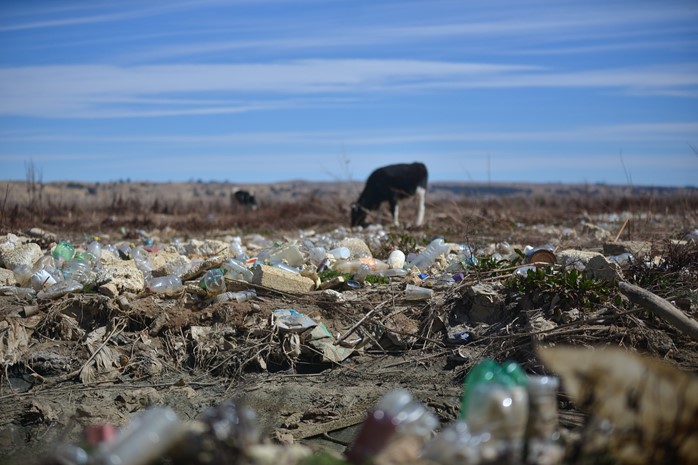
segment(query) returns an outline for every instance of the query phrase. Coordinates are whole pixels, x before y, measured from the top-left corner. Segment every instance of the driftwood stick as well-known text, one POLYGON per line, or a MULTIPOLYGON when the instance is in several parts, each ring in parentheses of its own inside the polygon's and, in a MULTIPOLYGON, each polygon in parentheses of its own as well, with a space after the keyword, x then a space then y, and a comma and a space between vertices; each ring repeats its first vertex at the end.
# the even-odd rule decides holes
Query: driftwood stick
POLYGON ((698 341, 698 323, 666 300, 643 288, 624 282, 619 282, 620 289, 632 302, 645 308, 666 321, 680 331, 698 341))

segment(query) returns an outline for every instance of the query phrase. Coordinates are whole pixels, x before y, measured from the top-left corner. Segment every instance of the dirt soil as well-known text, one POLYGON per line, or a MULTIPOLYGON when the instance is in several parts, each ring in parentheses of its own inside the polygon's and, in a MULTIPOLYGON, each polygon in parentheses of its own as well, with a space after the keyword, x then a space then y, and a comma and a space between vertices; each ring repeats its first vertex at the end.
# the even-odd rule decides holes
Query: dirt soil
MULTIPOLYGON (((627 301, 612 283, 580 297, 580 292, 513 287, 513 264, 486 260, 503 241, 516 247, 551 245, 555 253, 567 249, 604 252, 604 244, 631 241, 649 243, 648 265, 623 270, 624 278, 670 300, 694 319, 698 310, 698 265, 695 261, 670 269, 657 264, 680 262, 680 256, 698 259, 693 235, 698 227, 698 196, 695 191, 634 193, 624 190, 606 195, 557 195, 549 192, 538 195, 462 197, 459 192, 430 196, 423 228, 387 226, 374 230, 348 230, 346 196, 310 191, 293 200, 275 201, 271 190, 256 212, 230 203, 228 198, 212 189, 211 203, 161 202, 154 206, 157 193, 145 198, 103 194, 107 205, 101 211, 66 199, 78 186, 62 186, 62 212, 50 207, 50 200, 24 197, 2 207, 2 233, 27 237, 46 253, 57 240, 67 239, 82 246, 98 235, 102 242, 165 245, 197 239, 229 240, 240 235, 246 245, 260 236, 280 244, 303 237, 358 237, 367 241, 375 258, 385 259, 393 248, 416 252, 436 236, 481 251, 481 266, 465 269, 462 281, 443 287, 418 277, 394 278, 355 290, 337 288, 340 298, 318 291, 297 295, 256 287, 258 298, 243 302, 215 302, 190 288, 170 298, 144 292, 114 298, 94 292, 72 293, 55 300, 27 300, 14 296, 0 296, 0 336, 3 373, 0 378, 0 463, 35 463, 59 442, 80 441, 85 427, 96 424, 124 425, 149 405, 168 405, 184 420, 197 418, 203 411, 231 399, 255 409, 263 436, 280 442, 299 442, 315 448, 342 451, 379 397, 394 388, 406 388, 446 423, 458 416, 465 375, 474 364, 486 357, 515 360, 529 373, 548 373, 536 356, 535 347, 561 345, 618 347, 654 356, 690 374, 698 371, 698 343, 674 326, 627 301), (270 324, 271 314, 276 309, 293 309, 325 325, 336 339, 354 327, 369 343, 341 362, 325 361, 305 338, 293 339, 270 324), (496 320, 473 322, 468 291, 476 283, 492 286, 502 304, 496 320), (434 297, 426 301, 404 300, 406 282, 434 287, 434 297), (462 324, 469 332, 469 340, 454 341, 448 330, 462 324), (533 325, 539 315, 550 325, 543 328, 533 325)), ((578 436, 588 416, 560 394, 561 425, 567 438, 578 436)), ((415 207, 408 201, 401 207, 401 219, 409 226, 415 207)), ((248 283, 228 281, 228 291, 252 288, 248 283)), ((184 185, 187 192, 202 186, 184 185)), ((438 265, 429 275, 441 275, 438 265)))

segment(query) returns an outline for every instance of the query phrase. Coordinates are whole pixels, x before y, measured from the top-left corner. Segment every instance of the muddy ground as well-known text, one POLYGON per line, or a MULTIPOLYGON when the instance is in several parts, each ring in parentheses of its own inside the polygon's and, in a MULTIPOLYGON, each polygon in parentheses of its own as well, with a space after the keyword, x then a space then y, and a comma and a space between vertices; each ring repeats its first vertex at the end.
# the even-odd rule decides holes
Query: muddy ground
MULTIPOLYGON (((167 298, 142 292, 123 301, 94 292, 71 294, 55 300, 28 301, 14 296, 0 296, 4 372, 0 374, 0 447, 1 463, 34 463, 59 442, 78 441, 86 425, 104 423, 123 425, 149 405, 171 406, 182 419, 194 419, 209 407, 234 399, 256 410, 264 437, 281 442, 299 442, 317 449, 342 450, 381 394, 398 387, 407 388, 445 423, 457 417, 465 375, 474 364, 485 357, 516 360, 529 373, 548 372, 535 354, 536 346, 613 346, 654 356, 688 373, 698 372, 698 343, 682 331, 626 300, 612 282, 588 291, 565 290, 563 283, 550 282, 547 291, 536 285, 516 287, 513 275, 516 263, 486 260, 503 241, 516 247, 551 245, 556 252, 568 249, 604 252, 604 243, 642 241, 649 245, 648 261, 622 271, 623 278, 672 301, 693 319, 698 311, 698 254, 693 235, 698 227, 698 195, 694 190, 634 193, 606 188, 604 195, 556 194, 466 197, 430 195, 424 228, 409 227, 414 207, 408 202, 400 209, 405 227, 384 226, 381 233, 345 229, 348 212, 345 195, 312 191, 292 200, 276 200, 270 195, 256 212, 230 203, 225 195, 212 194, 210 200, 157 202, 157 196, 107 196, 102 210, 58 196, 62 203, 30 196, 3 205, 1 233, 27 237, 47 251, 61 238, 83 245, 95 235, 105 243, 169 244, 176 240, 243 238, 243 245, 259 235, 280 243, 323 234, 365 238, 375 258, 386 259, 390 250, 417 251, 435 237, 481 250, 481 266, 465 269, 463 280, 446 288, 434 285, 434 297, 427 301, 405 301, 405 282, 432 286, 416 278, 394 278, 355 290, 340 288, 339 302, 318 291, 295 295, 257 287, 257 299, 240 303, 214 303, 192 291, 167 298), (340 363, 324 360, 303 341, 297 347, 269 323, 272 310, 290 308, 325 324, 333 336, 344 335, 368 313, 373 312, 359 327, 372 341, 340 363), (502 305, 496 320, 468 321, 469 289, 476 284, 493 285, 502 305), (469 340, 449 341, 449 328, 468 323, 469 340), (93 354, 108 346, 113 358, 100 368, 93 354), (24 328, 25 341, 10 340, 8 334, 16 324, 24 328), (89 346, 85 338, 100 327, 105 332, 97 345, 89 346), (96 374, 85 376, 85 366, 95 364, 96 374), (28 233, 38 226, 46 234, 28 233), (540 316, 548 326, 536 326, 540 316)), ((560 395, 561 423, 565 437, 578 438, 588 414, 576 409, 564 392, 560 395)), ((230 281, 229 290, 249 288, 249 284, 230 281)))

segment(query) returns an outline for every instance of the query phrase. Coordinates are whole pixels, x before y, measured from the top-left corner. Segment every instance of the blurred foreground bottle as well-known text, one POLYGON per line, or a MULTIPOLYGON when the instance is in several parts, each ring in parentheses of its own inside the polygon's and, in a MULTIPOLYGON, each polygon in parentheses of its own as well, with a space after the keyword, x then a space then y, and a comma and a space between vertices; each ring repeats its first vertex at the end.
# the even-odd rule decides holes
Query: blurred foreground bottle
POLYGON ((361 429, 352 443, 345 452, 345 456, 353 465, 362 465, 368 463, 393 440, 396 434, 423 437, 429 436, 438 425, 438 419, 422 404, 413 398, 409 392, 403 389, 398 389, 389 392, 380 399, 375 408, 364 422, 361 429))

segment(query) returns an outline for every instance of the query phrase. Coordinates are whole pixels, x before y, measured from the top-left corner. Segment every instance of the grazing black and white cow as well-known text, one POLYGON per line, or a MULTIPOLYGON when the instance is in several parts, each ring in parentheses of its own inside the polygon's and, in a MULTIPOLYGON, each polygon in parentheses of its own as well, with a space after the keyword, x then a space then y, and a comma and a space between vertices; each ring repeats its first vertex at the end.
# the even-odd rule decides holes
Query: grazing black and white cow
POLYGON ((368 178, 364 189, 356 203, 352 204, 351 217, 351 226, 364 225, 368 211, 378 210, 383 202, 389 202, 394 225, 399 226, 398 218, 399 212, 398 200, 417 195, 419 202, 419 208, 416 223, 417 227, 422 225, 424 218, 426 189, 427 189, 428 174, 426 166, 420 162, 410 164, 395 164, 379 168, 372 172, 368 178))
POLYGON ((238 203, 248 208, 253 210, 257 209, 257 204, 255 196, 251 192, 244 190, 238 189, 234 189, 232 194, 238 203))

